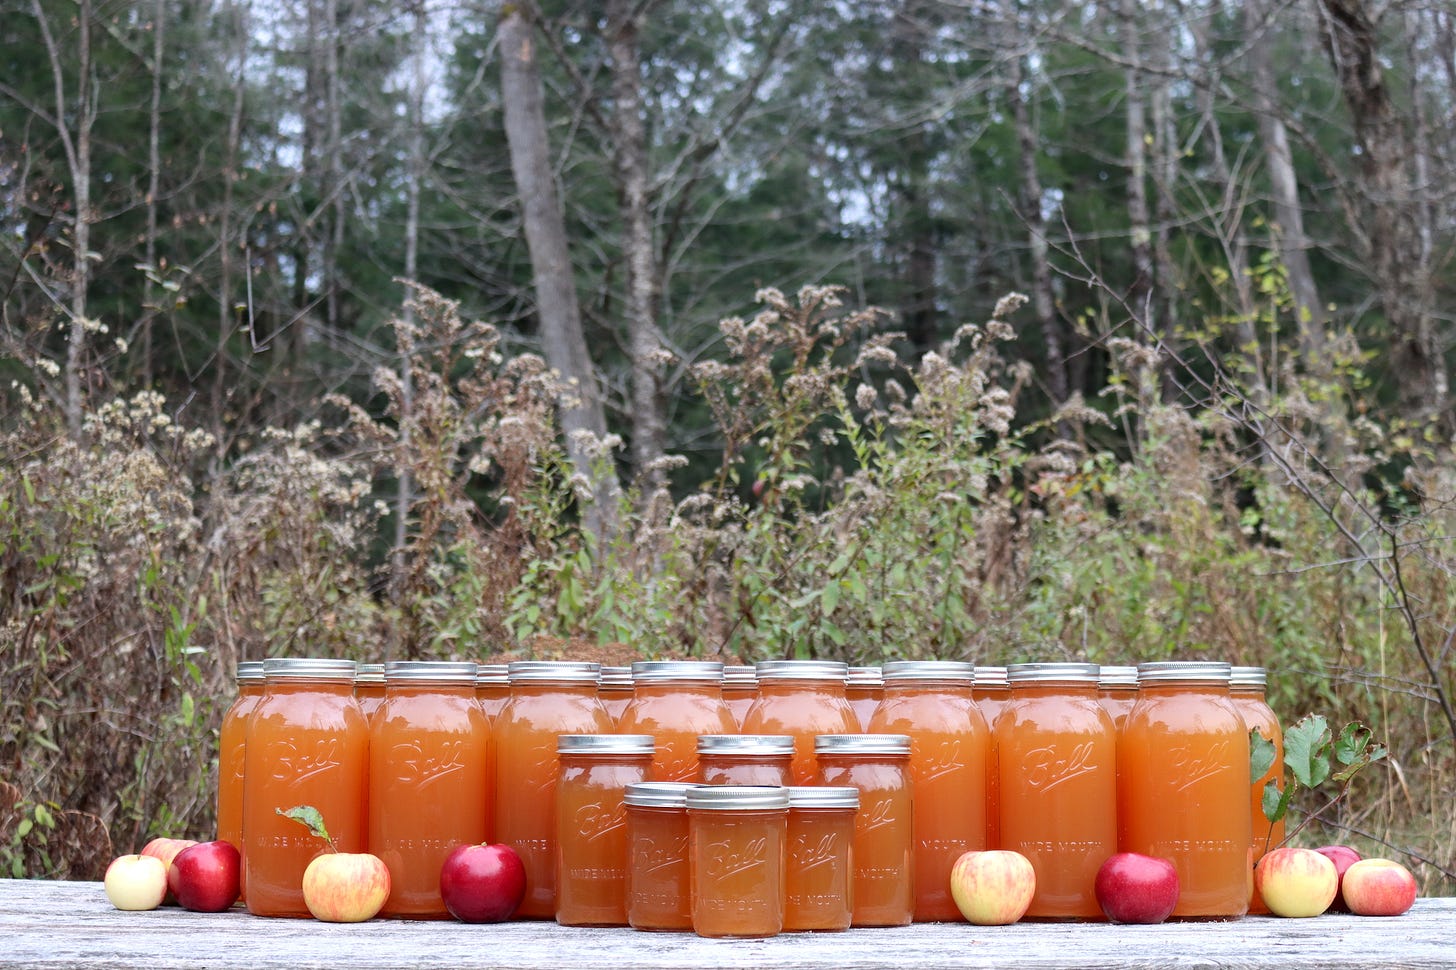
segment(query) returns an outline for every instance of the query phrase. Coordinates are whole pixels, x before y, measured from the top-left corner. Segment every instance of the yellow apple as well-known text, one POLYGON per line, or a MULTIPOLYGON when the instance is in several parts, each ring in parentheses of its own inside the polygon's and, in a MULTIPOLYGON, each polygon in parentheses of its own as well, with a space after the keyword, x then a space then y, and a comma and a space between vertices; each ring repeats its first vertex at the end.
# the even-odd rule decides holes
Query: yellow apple
POLYGON ((1011 850, 966 851, 957 860, 952 869, 950 877, 952 896, 961 913, 970 923, 978 925, 1005 925, 1014 923, 1025 914, 1033 898, 1036 882, 1034 869, 1026 857, 1011 850))
POLYGON ((1321 915, 1331 904, 1339 887, 1340 881, 1335 864, 1328 857, 1313 849, 1284 847, 1269 852, 1261 858, 1254 871, 1256 888, 1272 913, 1284 917, 1309 917, 1321 915))
POLYGON ((368 853, 348 853, 328 852, 315 857, 306 868, 302 881, 302 890, 306 905, 315 918, 329 922, 361 922, 373 918, 383 906, 390 893, 391 881, 389 870, 378 857, 368 853))
POLYGON ((155 856, 136 854, 119 856, 111 862, 104 875, 103 884, 106 897, 117 909, 125 911, 140 911, 156 909, 161 903, 168 889, 167 866, 155 856))

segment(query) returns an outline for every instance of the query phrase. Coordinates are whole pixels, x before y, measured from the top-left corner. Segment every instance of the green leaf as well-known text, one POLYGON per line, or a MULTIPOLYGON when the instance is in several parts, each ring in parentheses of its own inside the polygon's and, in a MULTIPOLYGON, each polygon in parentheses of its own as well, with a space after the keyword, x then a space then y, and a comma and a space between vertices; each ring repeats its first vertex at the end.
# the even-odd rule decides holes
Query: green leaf
POLYGON ((1373 737, 1373 733, 1369 728, 1358 722, 1351 722, 1343 728, 1334 743, 1334 754, 1340 764, 1348 766, 1353 765, 1362 760, 1373 737))
POLYGON ((1261 731, 1256 727, 1250 731, 1250 783, 1256 783, 1268 772, 1273 765, 1276 757, 1276 747, 1272 740, 1264 737, 1261 731))
POLYGON ((23 839, 29 834, 33 827, 34 821, 30 818, 24 818, 18 823, 16 833, 19 839, 23 839))
POLYGON ((1264 788, 1261 799, 1261 806, 1264 816, 1272 823, 1282 820, 1285 815, 1294 790, 1294 785, 1281 792, 1276 782, 1272 780, 1264 788))
POLYGON ((279 808, 275 808, 276 814, 292 819, 307 827, 312 835, 325 841, 331 851, 337 851, 333 841, 326 828, 322 814, 312 805, 300 805, 286 810, 279 808))
POLYGON ((1332 742, 1331 732, 1325 717, 1318 715, 1309 715, 1302 719, 1285 733, 1285 763, 1294 778, 1299 784, 1309 788, 1316 787, 1327 779, 1330 773, 1329 755, 1332 742))
POLYGON ((832 615, 838 604, 841 590, 839 582, 835 580, 826 585, 823 589, 821 595, 821 607, 825 617, 832 615))

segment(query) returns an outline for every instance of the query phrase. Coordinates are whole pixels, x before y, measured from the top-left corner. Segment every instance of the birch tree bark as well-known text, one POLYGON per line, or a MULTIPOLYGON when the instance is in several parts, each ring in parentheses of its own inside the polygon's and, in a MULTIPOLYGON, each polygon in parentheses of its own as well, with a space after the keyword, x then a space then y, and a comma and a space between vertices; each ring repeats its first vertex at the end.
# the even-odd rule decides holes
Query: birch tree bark
MULTIPOLYGON (((1124 55, 1126 60, 1124 97, 1125 137, 1125 164, 1127 171, 1127 204, 1133 277, 1128 287, 1126 301, 1135 314, 1150 314, 1150 301, 1154 280, 1150 208, 1147 189, 1147 134, 1146 81, 1143 68, 1142 44, 1138 19, 1142 0, 1121 0, 1118 15, 1124 55)), ((1154 331, 1160 328, 1157 320, 1145 320, 1154 331)))
POLYGON ((157 315, 156 290, 152 277, 161 272, 157 261, 158 211, 162 162, 160 155, 161 113, 167 17, 167 0, 154 0, 152 29, 153 34, 151 87, 148 120, 148 185, 146 199, 146 218, 144 261, 149 268, 144 287, 143 314, 140 330, 140 351, 143 386, 150 387, 152 382, 153 326, 157 315))

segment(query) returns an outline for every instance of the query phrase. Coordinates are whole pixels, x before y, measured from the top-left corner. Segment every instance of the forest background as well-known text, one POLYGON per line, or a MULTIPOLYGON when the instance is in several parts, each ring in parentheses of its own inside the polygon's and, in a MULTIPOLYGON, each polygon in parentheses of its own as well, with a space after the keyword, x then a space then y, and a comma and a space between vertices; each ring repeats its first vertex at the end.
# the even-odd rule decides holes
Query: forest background
POLYGON ((1215 658, 1269 667, 1275 710, 1369 723, 1391 752, 1332 810, 1313 792, 1296 809, 1321 814, 1305 841, 1343 841, 1411 863, 1428 893, 1456 890, 1455 469, 1450 381, 1456 211, 1456 14, 1445 0, 885 0, 547 0, 538 4, 356 0, 0 0, 0 869, 11 875, 97 877, 106 860, 158 834, 209 836, 219 722, 237 659, 276 654, 392 658, 589 655, 975 660, 1215 658))

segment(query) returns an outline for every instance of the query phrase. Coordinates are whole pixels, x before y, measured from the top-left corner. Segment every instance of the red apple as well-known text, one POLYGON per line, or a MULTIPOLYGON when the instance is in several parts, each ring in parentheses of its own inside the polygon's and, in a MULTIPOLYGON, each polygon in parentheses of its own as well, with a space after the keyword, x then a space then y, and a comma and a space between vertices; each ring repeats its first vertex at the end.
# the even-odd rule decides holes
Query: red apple
POLYGON ((168 873, 169 888, 183 908, 200 912, 220 912, 229 908, 238 900, 241 858, 237 848, 227 841, 218 840, 189 846, 177 854, 168 873))
POLYGON ((526 893, 526 873, 520 857, 512 847, 504 844, 465 844, 457 847, 447 856, 441 868, 440 885, 442 898, 449 912, 459 920, 471 923, 498 922, 510 919, 526 893))
POLYGON ((1418 893, 1416 880, 1409 870, 1398 862, 1377 858, 1356 861, 1345 871, 1342 891, 1350 912, 1362 916, 1396 916, 1407 912, 1413 905, 1418 893))
POLYGON ((314 917, 322 921, 347 923, 367 921, 377 915, 390 894, 391 880, 388 868, 378 857, 368 853, 327 852, 314 858, 304 871, 302 890, 306 906, 314 917))
MULTIPOLYGON (((1344 875, 1351 865, 1361 860, 1360 854, 1351 847, 1343 845, 1325 845, 1314 850, 1330 859, 1335 865, 1338 878, 1342 889, 1344 875)), ((1331 904, 1330 910, 1340 912, 1350 912, 1341 892, 1338 888, 1335 897, 1331 904)))
POLYGON ((1328 908, 1338 889, 1339 879, 1334 863, 1324 855, 1312 849, 1284 847, 1269 852, 1261 858, 1254 870, 1256 887, 1272 913, 1284 917, 1308 917, 1320 915, 1328 908))
POLYGON ((1163 922, 1171 915, 1178 901, 1180 888, 1177 870, 1170 860, 1129 852, 1122 852, 1110 856, 1100 867, 1095 877, 1094 890, 1100 907, 1109 920, 1115 923, 1154 924, 1163 922))
POLYGON ((165 863, 156 857, 138 854, 119 856, 110 863, 105 873, 103 883, 105 893, 109 901, 119 910, 132 911, 152 910, 160 905, 167 891, 167 881, 168 871, 165 863))
MULTIPOLYGON (((169 873, 173 860, 184 849, 197 844, 196 840, 176 839, 165 837, 158 837, 149 841, 142 849, 140 854, 157 858, 162 861, 169 873)), ((175 897, 169 886, 164 902, 169 903, 176 903, 175 897)))
POLYGON ((964 852, 953 865, 950 877, 952 896, 962 914, 970 923, 978 925, 1007 925, 1016 922, 1025 914, 1033 898, 1036 882, 1034 869, 1026 857, 1012 850, 973 851, 964 852))

